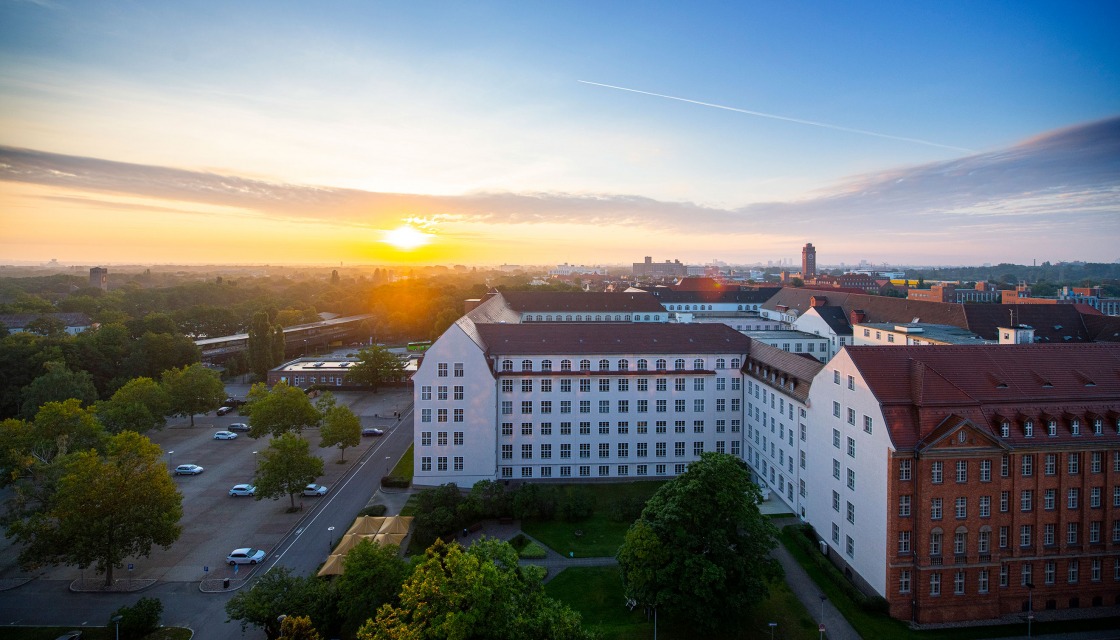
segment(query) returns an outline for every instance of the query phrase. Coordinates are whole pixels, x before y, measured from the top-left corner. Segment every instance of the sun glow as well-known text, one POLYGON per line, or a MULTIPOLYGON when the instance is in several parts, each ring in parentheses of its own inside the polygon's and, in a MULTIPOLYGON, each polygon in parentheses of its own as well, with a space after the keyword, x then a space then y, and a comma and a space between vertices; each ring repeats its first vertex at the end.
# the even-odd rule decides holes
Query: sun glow
POLYGON ((408 225, 404 225, 390 231, 385 232, 383 241, 401 250, 411 250, 422 246, 428 243, 430 239, 429 235, 414 228, 408 225))

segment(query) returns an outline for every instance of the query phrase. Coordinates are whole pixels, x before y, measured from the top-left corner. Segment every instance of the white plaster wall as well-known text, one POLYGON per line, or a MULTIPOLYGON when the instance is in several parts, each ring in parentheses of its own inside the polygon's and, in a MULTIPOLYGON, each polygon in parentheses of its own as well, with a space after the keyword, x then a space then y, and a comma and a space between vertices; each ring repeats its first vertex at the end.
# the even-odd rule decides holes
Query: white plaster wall
POLYGON ((457 324, 453 324, 427 351, 419 369, 413 378, 415 406, 414 453, 414 484, 422 486, 436 486, 450 482, 468 488, 481 479, 495 479, 497 466, 495 440, 496 389, 494 377, 480 348, 457 324), (465 386, 464 401, 455 401, 453 388, 457 385, 465 386), (464 456, 464 470, 455 472, 453 461, 455 456, 464 456), (454 423, 454 408, 464 408, 464 423, 454 423), (438 471, 438 459, 441 455, 448 458, 448 471, 438 471), (464 377, 454 377, 454 365, 458 362, 464 363, 464 377), (448 386, 448 400, 438 400, 438 386, 448 386), (438 423, 438 409, 448 409, 448 423, 438 423), (464 445, 455 445, 453 433, 457 431, 464 431, 464 445), (448 445, 438 446, 438 432, 448 432, 448 445), (448 377, 438 377, 438 366, 441 362, 448 365, 448 377), (422 462, 423 457, 432 458, 432 469, 424 472, 422 462), (432 432, 431 444, 423 447, 423 432, 432 432), (431 387, 431 400, 422 399, 424 386, 431 387), (424 409, 431 409, 431 422, 423 422, 424 409))
POLYGON ((800 451, 805 443, 800 440, 801 409, 806 407, 778 389, 749 376, 744 376, 745 418, 748 426, 745 430, 746 452, 744 458, 755 473, 758 485, 772 489, 771 500, 779 500, 793 513, 800 515, 802 511, 802 498, 800 494, 800 484, 804 471, 800 465, 800 451))
POLYGON ((842 350, 815 378, 811 387, 807 420, 808 437, 806 478, 809 494, 806 503, 806 518, 837 553, 847 561, 878 594, 885 595, 886 583, 887 541, 886 537, 888 510, 887 495, 889 458, 893 449, 879 404, 860 376, 846 351, 842 350), (846 502, 855 505, 855 524, 846 520, 846 502), (856 474, 855 491, 847 487, 847 472, 851 468, 856 474), (854 458, 847 454, 847 440, 850 436, 856 442, 856 454, 854 458), (835 489, 840 495, 840 511, 832 509, 832 493, 835 489), (864 432, 863 419, 864 415, 872 417, 872 434, 864 432), (847 411, 850 407, 856 411, 856 425, 847 424, 847 411), (854 539, 854 554, 850 556, 846 553, 846 536, 854 539), (840 543, 832 541, 832 527, 834 523, 840 527, 840 543), (840 431, 840 448, 833 447, 833 428, 840 431), (840 479, 833 477, 833 459, 840 462, 840 479), (833 415, 833 402, 840 403, 840 418, 833 415), (848 375, 854 378, 854 389, 848 389, 848 375), (839 385, 834 382, 835 370, 839 372, 839 385))

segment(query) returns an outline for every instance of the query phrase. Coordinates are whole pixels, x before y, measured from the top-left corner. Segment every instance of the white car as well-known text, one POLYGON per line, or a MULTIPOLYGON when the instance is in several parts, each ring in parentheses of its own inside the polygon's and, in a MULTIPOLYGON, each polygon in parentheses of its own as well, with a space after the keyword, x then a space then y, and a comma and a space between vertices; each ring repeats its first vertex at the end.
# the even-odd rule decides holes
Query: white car
POLYGON ((255 496, 256 488, 254 485, 248 484, 236 484, 229 491, 229 496, 255 496))
POLYGON ((214 434, 213 439, 218 440, 232 440, 237 438, 239 436, 237 434, 231 431, 219 431, 214 434))
POLYGON ((263 550, 248 548, 240 548, 232 551, 227 557, 227 561, 230 566, 241 564, 249 564, 254 565, 264 560, 267 554, 263 550))
POLYGON ((203 472, 204 468, 198 465, 192 464, 184 464, 176 467, 174 471, 175 475, 196 475, 203 472))
POLYGON ((324 496, 328 491, 328 487, 323 485, 309 484, 302 491, 302 496, 324 496))

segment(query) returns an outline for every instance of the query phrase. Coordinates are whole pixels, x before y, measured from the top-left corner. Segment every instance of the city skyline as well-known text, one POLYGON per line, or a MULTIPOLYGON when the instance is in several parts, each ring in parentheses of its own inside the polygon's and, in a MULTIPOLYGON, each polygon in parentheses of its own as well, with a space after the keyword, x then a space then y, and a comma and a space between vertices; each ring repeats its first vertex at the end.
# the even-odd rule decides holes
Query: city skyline
POLYGON ((823 6, 729 8, 713 4, 631 10, 578 3, 552 8, 495 3, 392 6, 334 3, 327 12, 297 5, 195 3, 161 6, 43 1, 0 4, 0 262, 117 263, 427 264, 574 263, 626 264, 642 257, 751 264, 798 256, 806 240, 822 246, 821 263, 966 264, 1120 260, 1120 47, 1110 33, 1120 11, 1111 3, 905 6, 861 2, 839 11, 823 6))

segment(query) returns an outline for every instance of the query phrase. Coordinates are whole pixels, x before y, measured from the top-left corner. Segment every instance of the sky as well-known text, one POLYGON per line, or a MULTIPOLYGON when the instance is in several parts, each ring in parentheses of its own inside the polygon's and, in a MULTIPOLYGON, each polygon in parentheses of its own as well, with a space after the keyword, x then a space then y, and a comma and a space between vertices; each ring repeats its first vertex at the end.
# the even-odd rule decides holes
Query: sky
POLYGON ((820 264, 969 264, 1073 260, 1120 262, 1120 4, 1113 2, 688 2, 216 2, 0 0, 0 263, 61 261, 82 264, 616 264, 665 259, 740 264, 799 259, 802 244, 814 243, 820 264))

